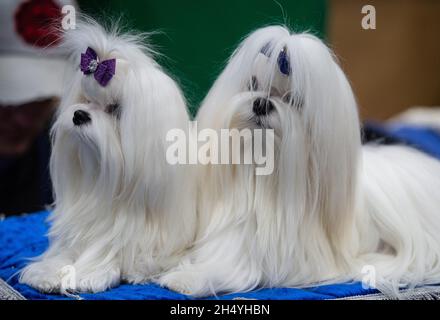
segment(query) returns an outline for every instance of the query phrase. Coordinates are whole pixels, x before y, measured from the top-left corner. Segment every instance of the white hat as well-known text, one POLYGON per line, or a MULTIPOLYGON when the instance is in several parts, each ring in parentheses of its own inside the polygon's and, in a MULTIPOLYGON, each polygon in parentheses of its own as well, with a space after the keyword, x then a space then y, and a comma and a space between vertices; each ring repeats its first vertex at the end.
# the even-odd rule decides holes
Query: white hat
POLYGON ((64 5, 75 5, 73 1, 57 0, 0 0, 0 105, 18 105, 55 96, 62 96, 63 75, 66 64, 66 57, 57 45, 60 39, 59 33, 49 31, 52 19, 57 19, 61 22, 62 14, 61 10, 64 5))

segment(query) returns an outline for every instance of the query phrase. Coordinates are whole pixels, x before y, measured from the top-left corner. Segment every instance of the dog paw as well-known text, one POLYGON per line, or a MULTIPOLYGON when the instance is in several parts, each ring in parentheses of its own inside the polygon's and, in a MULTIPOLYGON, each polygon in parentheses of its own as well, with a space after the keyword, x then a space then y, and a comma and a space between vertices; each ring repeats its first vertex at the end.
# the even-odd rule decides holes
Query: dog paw
POLYGON ((122 280, 127 283, 134 284, 141 284, 149 282, 151 280, 151 276, 152 275, 141 272, 132 272, 125 274, 122 276, 122 280))
POLYGON ((160 286, 166 287, 174 291, 187 295, 198 297, 206 296, 210 294, 208 283, 203 280, 201 276, 196 274, 192 272, 182 271, 173 271, 162 276, 156 281, 160 286))
POLYGON ((132 284, 140 284, 144 283, 151 282, 154 275, 160 274, 162 267, 156 260, 151 259, 145 260, 147 259, 139 259, 129 267, 131 268, 123 269, 122 272, 122 281, 132 284))
POLYGON ((22 270, 19 280, 19 282, 30 286, 36 289, 41 292, 48 293, 60 292, 61 282, 61 278, 58 269, 53 267, 50 263, 42 262, 36 262, 29 265, 22 270))
POLYGON ((89 272, 83 272, 79 271, 77 275, 75 280, 64 289, 69 292, 73 292, 86 293, 88 292, 93 293, 101 292, 113 287, 118 286, 120 282, 120 273, 119 269, 112 269, 110 270, 104 270, 89 272))

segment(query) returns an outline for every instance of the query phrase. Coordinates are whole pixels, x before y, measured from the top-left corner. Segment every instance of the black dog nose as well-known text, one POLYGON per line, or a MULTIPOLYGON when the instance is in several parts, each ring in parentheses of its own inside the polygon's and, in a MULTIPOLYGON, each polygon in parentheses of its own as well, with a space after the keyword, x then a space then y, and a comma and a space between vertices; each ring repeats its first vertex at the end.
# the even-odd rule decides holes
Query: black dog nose
POLYGON ((274 110, 274 106, 272 102, 268 99, 262 98, 258 98, 254 101, 253 106, 253 112, 258 116, 263 116, 268 114, 272 111, 274 110))
POLYGON ((81 110, 76 110, 74 113, 73 119, 72 120, 75 125, 78 126, 85 124, 91 121, 90 115, 88 112, 81 110))

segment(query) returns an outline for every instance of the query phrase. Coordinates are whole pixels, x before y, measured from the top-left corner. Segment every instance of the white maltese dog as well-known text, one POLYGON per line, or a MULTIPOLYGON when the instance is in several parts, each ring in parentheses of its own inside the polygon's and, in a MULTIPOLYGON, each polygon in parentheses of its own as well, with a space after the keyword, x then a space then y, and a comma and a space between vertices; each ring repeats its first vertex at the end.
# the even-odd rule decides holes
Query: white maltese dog
POLYGON ((159 283, 181 292, 198 296, 208 295, 213 293, 247 291, 259 287, 298 287, 362 279, 366 284, 392 294, 404 287, 440 282, 440 162, 411 148, 400 146, 361 146, 360 125, 356 102, 349 82, 330 51, 318 38, 309 34, 292 34, 285 27, 272 26, 257 30, 242 42, 206 97, 197 116, 199 128, 273 129, 275 168, 271 175, 255 175, 255 165, 207 165, 200 168, 198 209, 200 218, 197 238, 193 249, 178 266, 158 279, 159 283))
POLYGON ((166 132, 172 128, 187 129, 188 115, 184 99, 177 85, 152 58, 152 50, 144 46, 139 36, 120 34, 116 27, 108 33, 93 21, 77 24, 76 30, 66 32, 66 46, 72 54, 72 65, 75 69, 60 106, 58 117, 52 129, 54 138, 53 149, 50 166, 55 198, 55 208, 50 217, 49 249, 21 272, 20 281, 45 292, 98 292, 117 285, 122 281, 137 283, 148 281, 151 277, 176 264, 186 247, 190 246, 194 238, 196 213, 194 193, 188 167, 167 165, 165 156, 167 147, 166 132))

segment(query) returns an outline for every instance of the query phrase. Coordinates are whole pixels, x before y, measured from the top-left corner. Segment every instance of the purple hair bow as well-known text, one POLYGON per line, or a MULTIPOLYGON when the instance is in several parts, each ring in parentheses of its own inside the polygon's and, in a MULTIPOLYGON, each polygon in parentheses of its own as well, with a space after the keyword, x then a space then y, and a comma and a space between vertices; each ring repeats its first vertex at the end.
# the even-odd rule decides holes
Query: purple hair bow
POLYGON ((92 48, 88 47, 85 53, 82 53, 81 56, 80 68, 83 73, 87 75, 93 73, 96 80, 101 86, 105 87, 114 75, 115 73, 116 59, 111 59, 100 62, 99 61, 97 54, 92 48))

